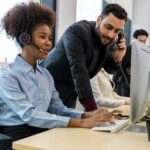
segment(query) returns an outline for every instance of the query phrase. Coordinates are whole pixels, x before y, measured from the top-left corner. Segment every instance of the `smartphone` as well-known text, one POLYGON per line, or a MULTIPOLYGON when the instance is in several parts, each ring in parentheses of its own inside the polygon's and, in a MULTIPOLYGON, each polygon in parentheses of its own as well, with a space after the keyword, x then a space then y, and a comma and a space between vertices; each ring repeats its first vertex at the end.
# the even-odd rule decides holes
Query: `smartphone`
POLYGON ((120 41, 124 36, 125 33, 123 32, 119 32, 117 41, 115 42, 113 46, 112 51, 119 50, 119 45, 120 41))

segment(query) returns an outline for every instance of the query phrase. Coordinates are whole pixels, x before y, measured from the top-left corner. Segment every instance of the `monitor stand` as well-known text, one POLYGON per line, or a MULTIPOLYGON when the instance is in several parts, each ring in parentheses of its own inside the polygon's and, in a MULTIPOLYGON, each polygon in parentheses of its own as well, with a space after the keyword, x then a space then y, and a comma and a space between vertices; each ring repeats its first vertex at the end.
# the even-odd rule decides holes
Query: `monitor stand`
POLYGON ((138 133, 147 133, 147 129, 146 126, 139 125, 135 124, 130 124, 132 125, 128 125, 130 126, 126 128, 125 131, 133 132, 138 133))

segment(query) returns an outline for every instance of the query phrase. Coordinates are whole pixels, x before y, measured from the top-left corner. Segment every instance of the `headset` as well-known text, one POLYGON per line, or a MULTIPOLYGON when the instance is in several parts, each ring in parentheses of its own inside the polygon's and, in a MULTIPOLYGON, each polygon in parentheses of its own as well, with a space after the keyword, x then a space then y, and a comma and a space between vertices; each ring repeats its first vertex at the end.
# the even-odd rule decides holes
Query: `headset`
POLYGON ((45 50, 43 50, 39 47, 38 46, 33 44, 32 42, 31 44, 31 35, 28 33, 27 33, 29 26, 30 22, 31 22, 30 20, 29 23, 28 23, 26 28, 25 31, 20 34, 19 38, 19 42, 24 45, 27 44, 28 44, 34 47, 40 51, 42 52, 45 50))
POLYGON ((28 33, 27 33, 29 26, 31 22, 32 21, 29 21, 26 28, 24 32, 20 34, 19 38, 19 42, 24 45, 30 43, 31 41, 31 35, 28 33))
POLYGON ((25 32, 24 32, 20 34, 19 39, 20 43, 24 45, 30 43, 31 37, 29 33, 25 32))

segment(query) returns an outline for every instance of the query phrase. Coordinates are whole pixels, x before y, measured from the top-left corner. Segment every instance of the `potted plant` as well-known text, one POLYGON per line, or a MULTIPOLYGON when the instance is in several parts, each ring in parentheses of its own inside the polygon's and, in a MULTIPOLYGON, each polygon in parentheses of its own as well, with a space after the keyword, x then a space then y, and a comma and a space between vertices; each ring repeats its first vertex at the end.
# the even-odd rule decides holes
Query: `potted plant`
POLYGON ((148 136, 148 140, 150 141, 150 100, 147 101, 146 110, 146 124, 148 136))

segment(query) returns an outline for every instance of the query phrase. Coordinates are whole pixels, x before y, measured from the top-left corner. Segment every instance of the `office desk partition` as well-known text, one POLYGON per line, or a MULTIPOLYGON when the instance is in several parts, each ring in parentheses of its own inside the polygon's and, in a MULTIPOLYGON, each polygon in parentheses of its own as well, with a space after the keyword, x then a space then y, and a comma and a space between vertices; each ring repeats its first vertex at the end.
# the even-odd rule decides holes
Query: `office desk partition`
POLYGON ((123 130, 117 133, 113 133, 101 132, 93 131, 89 129, 75 128, 56 128, 27 138, 17 141, 13 143, 13 148, 17 150, 150 150, 150 142, 148 142, 148 140, 147 133, 134 133, 123 130))

